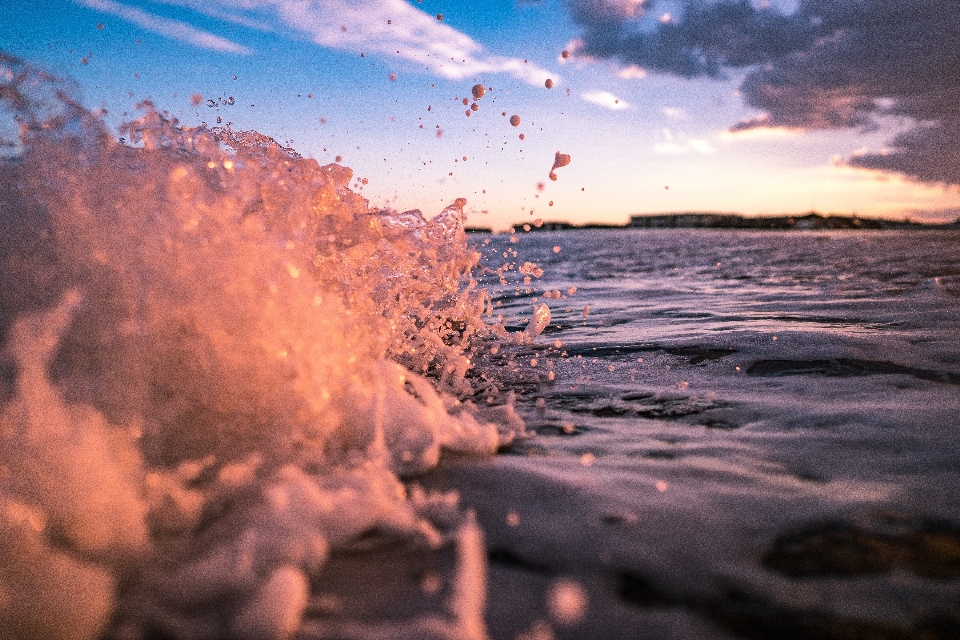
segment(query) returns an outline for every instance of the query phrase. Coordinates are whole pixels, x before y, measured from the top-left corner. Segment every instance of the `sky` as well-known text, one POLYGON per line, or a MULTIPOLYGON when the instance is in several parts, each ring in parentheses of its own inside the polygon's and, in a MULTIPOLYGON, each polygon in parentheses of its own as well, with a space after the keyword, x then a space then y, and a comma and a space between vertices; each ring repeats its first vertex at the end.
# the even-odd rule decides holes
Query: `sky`
POLYGON ((960 0, 410 0, 34 0, 0 3, 0 49, 69 80, 86 107, 105 110, 111 127, 138 116, 136 105, 147 98, 188 126, 230 124, 235 129, 254 129, 324 164, 339 161, 354 170, 358 191, 376 207, 422 210, 429 218, 459 197, 467 198, 468 224, 500 229, 537 220, 623 223, 636 214, 691 211, 739 212, 748 215, 819 212, 933 221, 960 217, 960 0), (570 163, 550 175, 557 152, 570 155, 570 163), (486 88, 481 99, 471 96, 476 83, 486 88))

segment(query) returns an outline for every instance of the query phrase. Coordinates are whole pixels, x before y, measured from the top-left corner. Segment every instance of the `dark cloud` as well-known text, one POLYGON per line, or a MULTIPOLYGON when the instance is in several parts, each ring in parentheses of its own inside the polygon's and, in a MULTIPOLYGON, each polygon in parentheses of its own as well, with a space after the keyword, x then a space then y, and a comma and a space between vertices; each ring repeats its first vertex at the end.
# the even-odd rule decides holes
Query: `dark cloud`
POLYGON ((681 12, 662 23, 657 18, 678 4, 654 0, 591 0, 571 3, 571 14, 584 30, 579 54, 615 59, 651 70, 691 77, 722 77, 729 69, 750 68, 740 89, 747 104, 765 112, 760 118, 736 124, 734 131, 769 125, 814 129, 845 127, 873 128, 881 116, 900 116, 917 126, 897 136, 883 153, 858 155, 849 160, 853 166, 898 172, 925 181, 960 184, 960 3, 956 0, 800 0, 795 12, 786 15, 767 3, 738 0, 680 0, 681 12))

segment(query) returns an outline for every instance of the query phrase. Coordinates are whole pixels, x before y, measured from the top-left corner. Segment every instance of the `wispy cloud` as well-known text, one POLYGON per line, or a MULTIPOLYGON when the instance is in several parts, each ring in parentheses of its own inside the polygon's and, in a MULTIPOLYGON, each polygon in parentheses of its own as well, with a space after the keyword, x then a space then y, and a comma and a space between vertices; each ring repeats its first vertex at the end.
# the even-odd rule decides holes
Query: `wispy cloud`
MULTIPOLYGON (((215 19, 298 39, 305 39, 323 47, 396 59, 423 70, 455 80, 496 73, 505 73, 533 85, 542 86, 548 77, 559 85, 559 76, 522 59, 490 54, 481 44, 436 17, 420 10, 403 0, 157 0, 163 3, 186 7, 215 19)), ((88 6, 113 0, 79 0, 88 6)))
POLYGON ((659 154, 672 155, 695 153, 706 155, 714 154, 717 150, 707 141, 702 139, 690 138, 683 134, 675 134, 668 129, 663 129, 661 133, 661 141, 654 145, 654 151, 659 154))
POLYGON ((245 2, 247 6, 257 4, 275 8, 278 18, 288 28, 295 29, 314 42, 323 46, 357 52, 372 52, 409 61, 450 79, 461 79, 487 73, 507 73, 531 84, 542 85, 546 79, 552 77, 556 83, 558 78, 547 71, 518 59, 489 54, 474 40, 430 15, 401 0, 276 0, 270 3, 245 2))
POLYGON ((248 48, 224 38, 177 20, 156 15, 137 8, 121 4, 112 0, 74 0, 79 4, 95 10, 110 14, 133 23, 143 28, 166 37, 191 44, 198 47, 226 53, 245 54, 253 53, 248 48))
POLYGON ((636 65, 628 65, 620 70, 618 73, 618 77, 625 79, 642 79, 646 77, 647 73, 643 68, 636 65))
POLYGON ((758 126, 747 129, 727 130, 720 134, 720 138, 724 141, 729 142, 741 140, 772 139, 794 138, 804 134, 804 129, 783 127, 758 126))
POLYGON ((614 95, 606 91, 591 91, 582 94, 581 97, 586 101, 613 110, 621 110, 629 108, 630 105, 625 101, 618 98, 614 95))

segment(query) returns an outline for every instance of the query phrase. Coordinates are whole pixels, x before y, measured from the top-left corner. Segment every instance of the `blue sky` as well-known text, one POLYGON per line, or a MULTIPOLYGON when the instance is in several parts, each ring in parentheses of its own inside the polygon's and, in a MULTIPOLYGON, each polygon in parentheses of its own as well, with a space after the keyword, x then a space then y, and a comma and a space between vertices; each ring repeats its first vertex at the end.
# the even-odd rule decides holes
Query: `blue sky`
POLYGON ((369 184, 358 188, 373 205, 435 213, 458 197, 467 197, 469 223, 499 228, 536 219, 621 222, 636 213, 692 210, 735 211, 751 214, 816 211, 917 219, 954 219, 960 215, 960 116, 956 116, 960 68, 960 5, 949 0, 603 0, 520 2, 273 0, 39 0, 0 6, 0 49, 73 80, 85 105, 108 110, 112 125, 136 116, 135 103, 148 98, 187 124, 230 122, 238 129, 255 129, 325 164, 339 157, 369 184), (462 102, 476 82, 490 88, 469 118, 462 102), (556 151, 571 155, 572 162, 548 179, 556 151), (522 119, 516 128, 508 122, 514 113, 522 119))

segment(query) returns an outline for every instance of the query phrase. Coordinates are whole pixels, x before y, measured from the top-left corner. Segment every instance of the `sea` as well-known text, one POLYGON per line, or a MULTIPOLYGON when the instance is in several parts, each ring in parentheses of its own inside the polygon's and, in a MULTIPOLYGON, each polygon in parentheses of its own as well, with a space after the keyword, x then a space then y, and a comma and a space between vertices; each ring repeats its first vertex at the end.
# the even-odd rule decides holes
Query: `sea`
MULTIPOLYGON (((476 236, 491 267, 508 260, 531 260, 545 271, 532 288, 485 280, 508 327, 519 331, 535 297, 551 306, 551 323, 536 340, 490 363, 513 372, 519 412, 537 437, 514 443, 494 459, 445 471, 488 527, 493 592, 525 584, 549 605, 557 581, 574 575, 592 606, 578 625, 552 627, 557 638, 960 638, 960 474, 960 340, 960 233, 946 232, 745 231, 693 229, 610 229, 476 236)), ((493 637, 513 637, 536 626, 535 598, 512 595, 491 601, 493 637)))
POLYGON ((9 56, 0 58, 0 98, 9 134, 0 168, 0 637, 5 640, 328 639, 550 640, 567 638, 736 639, 960 638, 960 235, 958 231, 758 231, 626 229, 464 233, 463 199, 431 214, 374 209, 353 189, 350 167, 319 164, 259 133, 185 126, 149 104, 116 135, 51 76, 9 56))

